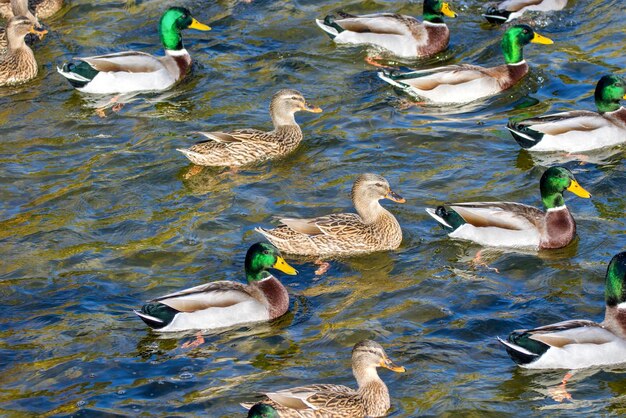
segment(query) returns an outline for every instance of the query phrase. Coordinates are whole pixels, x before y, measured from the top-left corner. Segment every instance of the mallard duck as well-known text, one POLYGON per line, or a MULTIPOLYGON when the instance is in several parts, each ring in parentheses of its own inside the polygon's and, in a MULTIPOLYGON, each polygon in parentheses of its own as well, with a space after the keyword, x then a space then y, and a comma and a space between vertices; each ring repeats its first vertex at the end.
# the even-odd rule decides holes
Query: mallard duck
POLYGON ((381 79, 409 93, 420 97, 434 103, 465 103, 497 94, 513 86, 527 74, 529 68, 523 57, 523 46, 529 43, 552 44, 551 40, 534 32, 532 28, 526 25, 516 25, 507 29, 502 38, 501 46, 505 59, 506 65, 488 68, 467 64, 453 65, 431 69, 414 71, 406 73, 394 73, 384 70, 378 73, 381 79))
POLYGON ((525 11, 542 11, 542 12, 562 10, 567 4, 567 0, 505 0, 497 5, 488 8, 487 12, 483 16, 491 23, 504 23, 520 17, 525 11))
POLYGON ((105 55, 82 58, 77 58, 78 64, 70 62, 57 69, 60 74, 67 78, 71 85, 81 92, 102 94, 125 93, 137 91, 157 91, 167 89, 186 75, 191 66, 192 61, 188 51, 184 48, 181 35, 181 31, 188 28, 204 31, 209 31, 210 27, 201 23, 194 19, 186 8, 180 7, 171 7, 161 16, 160 27, 161 40, 165 49, 165 56, 159 57, 137 51, 128 51, 105 55))
MULTIPOLYGON (((265 394, 268 398, 262 402, 271 405, 279 417, 286 418, 317 417, 322 418, 333 417, 337 418, 374 417, 385 416, 390 406, 390 399, 387 387, 377 374, 377 367, 383 367, 396 372, 405 372, 405 368, 395 364, 389 359, 381 345, 374 341, 365 340, 356 344, 352 351, 352 369, 358 385, 358 391, 342 385, 326 384, 314 384, 265 394)), ((242 404, 245 408, 250 409, 251 404, 242 404)))
POLYGON ((546 211, 520 203, 504 202, 455 203, 447 205, 449 207, 440 206, 435 210, 427 207, 426 211, 445 228, 451 231, 448 235, 453 238, 469 240, 485 246, 496 247, 547 249, 565 248, 574 238, 576 233, 576 223, 564 203, 563 192, 567 190, 582 198, 590 198, 591 194, 581 187, 569 170, 563 167, 555 166, 546 170, 540 180, 541 197, 546 211))
POLYGON ((250 408, 248 412, 247 418, 279 418, 280 416, 278 413, 271 405, 263 403, 257 403, 250 408))
POLYGON ((449 30, 442 18, 444 15, 453 18, 458 15, 450 9, 449 4, 440 0, 424 0, 423 9, 423 23, 410 16, 388 13, 355 16, 347 13, 339 12, 340 20, 331 15, 325 17, 323 21, 316 18, 317 25, 329 35, 337 44, 367 44, 382 47, 398 57, 405 58, 418 58, 432 55, 447 49, 450 37, 449 30))
POLYGON ((270 267, 294 276, 298 272, 284 260, 276 247, 266 243, 256 243, 248 249, 245 260, 245 271, 248 285, 230 281, 217 281, 187 289, 157 298, 144 305, 140 311, 134 311, 148 326, 162 332, 191 330, 195 329, 204 330, 222 328, 240 324, 271 320, 280 317, 288 310, 289 298, 287 291, 281 283, 267 271, 270 267))
MULTIPOLYGON (((15 7, 15 3, 23 3, 29 10, 33 11, 37 18, 45 19, 52 16, 63 7, 63 0, 0 0, 0 16, 6 19, 9 19, 16 15, 27 15, 21 11, 16 14, 15 7)), ((38 27, 41 26, 37 24, 38 27)))
POLYGON ((47 31, 38 31, 27 17, 21 16, 11 18, 7 26, 8 48, 0 57, 0 86, 14 85, 26 82, 36 77, 38 70, 37 62, 32 51, 25 43, 24 38, 27 33, 33 33, 41 38, 47 31))
POLYGON ((290 254, 314 256, 327 256, 348 255, 396 249, 402 241, 402 230, 395 217, 380 205, 379 200, 388 199, 402 204, 406 200, 392 191, 388 182, 384 177, 374 174, 361 174, 354 183, 352 190, 352 200, 357 213, 340 213, 309 219, 280 218, 281 225, 274 229, 254 228, 261 233, 273 244, 286 253, 290 254))
POLYGON ((297 111, 305 111, 319 114, 323 110, 318 107, 307 104, 301 93, 295 90, 283 89, 274 94, 269 108, 274 128, 269 132, 251 129, 244 129, 227 132, 201 132, 208 140, 200 142, 188 149, 176 149, 187 157, 194 164, 204 166, 241 166, 283 156, 288 154, 296 149, 303 137, 301 129, 295 120, 294 115, 297 111))
POLYGON ((607 269, 605 297, 606 306, 604 322, 598 323, 588 320, 569 320, 529 330, 520 330, 512 332, 505 341, 499 338, 512 360, 522 367, 537 369, 575 369, 626 363, 626 252, 621 252, 613 257, 607 269))
MULTIPOLYGON (((12 12, 12 16, 23 16, 28 18, 33 25, 37 28, 41 27, 39 20, 34 16, 28 8, 28 0, 11 0, 10 5, 12 12)), ((0 52, 3 52, 8 46, 8 41, 5 27, 0 27, 0 52)))
POLYGON ((534 151, 558 151, 577 152, 586 151, 607 146, 617 145, 626 141, 626 109, 620 105, 620 99, 626 99, 626 80, 614 75, 605 75, 599 81, 595 90, 595 102, 599 113, 588 111, 572 111, 537 117, 509 123, 507 127, 517 142, 524 148, 534 151))

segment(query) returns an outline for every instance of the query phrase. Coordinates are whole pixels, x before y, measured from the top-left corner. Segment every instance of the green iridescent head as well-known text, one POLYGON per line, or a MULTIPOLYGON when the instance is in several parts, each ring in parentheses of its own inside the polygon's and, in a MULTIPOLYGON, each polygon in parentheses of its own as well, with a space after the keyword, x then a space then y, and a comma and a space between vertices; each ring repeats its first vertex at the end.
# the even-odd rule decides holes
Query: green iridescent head
POLYGON ((259 281, 272 276, 267 270, 271 268, 276 269, 290 275, 296 275, 297 271, 285 261, 276 247, 268 243, 256 243, 249 248, 246 255, 245 264, 245 270, 246 276, 249 282, 259 281))
POLYGON ((613 257, 607 269, 605 282, 606 280, 605 297, 606 305, 613 307, 625 302, 626 302, 626 252, 621 252, 613 257))
POLYGON ((257 403, 249 410, 247 418, 279 418, 277 411, 270 405, 262 403, 257 403))
POLYGON ((547 169, 542 176, 540 182, 541 197, 545 208, 549 209, 562 206, 564 205, 563 192, 567 190, 580 197, 587 198, 591 197, 591 194, 581 187, 574 177, 570 170, 564 167, 556 166, 547 169))
POLYGON ((550 44, 554 42, 548 38, 538 34, 528 25, 516 25, 507 29, 503 35, 501 43, 501 48, 507 64, 515 64, 523 61, 523 47, 529 43, 550 44))
POLYGON ((458 15, 450 8, 449 3, 439 0, 424 0, 423 7, 423 19, 432 23, 443 23, 442 17, 445 16, 454 18, 458 15))
POLYGON ((598 81, 595 91, 595 103, 600 113, 616 111, 620 108, 620 100, 626 99, 626 81, 621 77, 613 75, 605 75, 598 81))
POLYGON ((160 28, 161 40, 166 50, 180 50, 184 48, 182 42, 181 31, 188 28, 196 29, 203 31, 207 31, 211 29, 210 27, 197 21, 186 8, 180 7, 170 7, 162 16, 160 22, 160 28))

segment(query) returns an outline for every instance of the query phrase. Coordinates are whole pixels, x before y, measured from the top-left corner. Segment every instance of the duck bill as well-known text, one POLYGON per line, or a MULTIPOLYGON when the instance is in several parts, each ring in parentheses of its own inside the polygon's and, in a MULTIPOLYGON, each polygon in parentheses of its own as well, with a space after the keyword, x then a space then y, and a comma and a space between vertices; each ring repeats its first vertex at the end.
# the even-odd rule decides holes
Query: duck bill
POLYGON ((202 23, 201 23, 194 18, 192 18, 192 23, 187 27, 190 28, 202 31, 207 31, 211 30, 211 27, 202 23))
POLYGON ((625 94, 622 99, 626 100, 626 94, 625 94))
POLYGON ((580 197, 585 198, 590 198, 591 194, 582 187, 576 180, 572 180, 570 186, 566 189, 569 191, 580 197))
POLYGON ((398 373, 402 373, 406 371, 406 370, 403 366, 399 366, 394 363, 393 361, 386 357, 382 360, 381 361, 380 366, 388 369, 398 373))
POLYGON ((535 32, 534 35, 534 36, 531 40, 532 43, 543 44, 553 44, 554 42, 550 39, 535 32))
POLYGON ((443 3, 441 10, 441 11, 444 15, 448 17, 455 18, 457 17, 457 13, 455 12, 450 8, 449 3, 443 3))
POLYGON ((385 198, 393 201, 399 203, 405 203, 406 201, 403 197, 391 190, 389 190, 387 194, 386 193, 385 198))
POLYGON ((280 256, 278 256, 276 261, 272 268, 274 268, 286 274, 291 275, 295 275, 298 273, 296 269, 291 266, 280 256))
POLYGON ((30 29, 29 32, 35 35, 41 40, 42 40, 44 36, 48 33, 48 31, 44 29, 37 29, 34 27, 30 29))
POLYGON ((302 107, 303 112, 304 111, 305 111, 313 113, 321 113, 322 111, 322 109, 320 107, 311 105, 307 103, 302 107))

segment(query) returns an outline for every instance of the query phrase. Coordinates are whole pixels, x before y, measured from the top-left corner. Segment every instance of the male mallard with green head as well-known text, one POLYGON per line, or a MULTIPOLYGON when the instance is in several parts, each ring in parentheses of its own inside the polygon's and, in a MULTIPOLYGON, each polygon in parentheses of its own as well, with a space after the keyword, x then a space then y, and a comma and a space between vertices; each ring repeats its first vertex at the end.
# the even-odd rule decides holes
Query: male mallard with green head
POLYGON ((329 35, 333 41, 339 44, 365 44, 380 47, 401 58, 418 58, 433 55, 444 50, 448 47, 450 35, 449 30, 443 20, 443 16, 455 18, 457 13, 452 11, 448 3, 441 0, 424 0, 423 7, 423 23, 413 17, 390 13, 363 15, 355 15, 339 12, 339 19, 332 15, 327 16, 322 20, 316 20, 317 25, 329 35))
POLYGON ((32 23, 27 17, 21 16, 11 18, 7 26, 8 49, 0 56, 0 86, 14 85, 23 83, 35 78, 38 72, 38 68, 36 60, 32 50, 26 44, 24 38, 28 33, 32 33, 42 38, 46 31, 37 31, 32 23))
MULTIPOLYGON (((342 385, 326 384, 316 384, 278 391, 265 394, 268 398, 260 402, 270 405, 280 418, 329 418, 381 417, 386 415, 390 407, 390 398, 388 389, 377 373, 377 367, 383 367, 398 373, 406 371, 404 367, 398 366, 391 361, 380 344, 370 340, 365 340, 356 344, 352 351, 352 369, 358 385, 357 390, 342 385)), ((242 404, 248 410, 252 404, 242 404)), ((269 413, 274 411, 264 409, 269 413)), ((271 418, 276 415, 266 415, 271 418)))
POLYGON ((263 131, 252 129, 243 129, 227 132, 199 132, 209 139, 198 143, 187 149, 176 149, 187 157, 192 163, 202 166, 219 166, 236 167, 281 157, 290 153, 297 148, 303 137, 302 131, 295 120, 294 114, 299 111, 318 113, 322 112, 321 108, 309 105, 300 92, 290 89, 283 89, 274 94, 269 109, 274 128, 272 131, 263 131))
POLYGON ((162 16, 160 22, 160 35, 165 51, 165 56, 159 57, 137 51, 128 51, 105 55, 82 58, 76 58, 80 63, 69 62, 56 69, 60 74, 67 78, 71 85, 81 92, 102 94, 125 93, 140 91, 158 91, 168 89, 187 74, 191 66, 192 60, 188 52, 183 45, 181 31, 189 28, 204 31, 209 31, 210 27, 199 22, 191 16, 189 10, 181 7, 171 7, 162 16))
POLYGON ((522 367, 533 369, 572 369, 619 364, 626 364, 626 252, 621 252, 613 257, 607 269, 605 281, 605 298, 606 306, 604 322, 598 323, 587 320, 570 320, 529 330, 518 330, 510 334, 506 341, 497 338, 505 347, 512 360, 522 367))
POLYGON ((489 7, 487 11, 483 16, 491 23, 501 24, 518 18, 528 11, 536 11, 545 12, 562 10, 567 4, 567 0, 506 0, 496 5, 489 7))
POLYGON ((552 44, 551 40, 534 32, 532 28, 526 25, 516 25, 507 29, 503 35, 501 46, 506 64, 500 66, 488 68, 467 64, 453 65, 431 69, 414 71, 406 73, 391 72, 384 70, 378 73, 379 77, 390 84, 410 94, 415 95, 432 103, 445 104, 453 104, 466 103, 497 94, 513 86, 523 78, 528 72, 529 68, 523 57, 523 47, 529 43, 552 44))
POLYGON ((184 290, 157 298, 144 305, 140 311, 134 311, 147 325, 160 332, 215 329, 248 323, 272 320, 281 316, 288 310, 289 298, 287 291, 277 278, 271 275, 267 269, 273 268, 293 276, 298 272, 284 260, 277 249, 273 245, 265 243, 256 243, 249 248, 245 261, 245 272, 248 285, 230 281, 217 281, 184 290))
POLYGON ((352 200, 357 213, 338 213, 315 218, 306 219, 280 218, 281 225, 274 229, 254 228, 282 251, 289 254, 324 257, 329 256, 343 256, 396 249, 402 242, 402 230, 395 217, 380 205, 379 200, 388 199, 402 204, 406 200, 392 191, 386 179, 378 174, 361 174, 355 182, 352 191, 352 200))
POLYGON ((497 247, 547 249, 565 248, 576 236, 576 224, 563 199, 563 192, 567 190, 582 198, 588 198, 592 195, 581 187, 569 170, 563 167, 557 166, 547 169, 543 174, 540 181, 541 198, 546 211, 520 203, 504 202, 453 203, 436 209, 427 208, 426 211, 446 229, 450 231, 449 237, 472 241, 484 246, 497 247))
POLYGON ((620 105, 620 100, 626 99, 626 79, 615 75, 605 75, 598 82, 595 91, 595 101, 598 112, 584 111, 572 111, 536 117, 515 122, 511 121, 507 127, 515 139, 522 147, 532 151, 554 151, 581 152, 608 146, 613 146, 626 141, 626 108, 620 105))

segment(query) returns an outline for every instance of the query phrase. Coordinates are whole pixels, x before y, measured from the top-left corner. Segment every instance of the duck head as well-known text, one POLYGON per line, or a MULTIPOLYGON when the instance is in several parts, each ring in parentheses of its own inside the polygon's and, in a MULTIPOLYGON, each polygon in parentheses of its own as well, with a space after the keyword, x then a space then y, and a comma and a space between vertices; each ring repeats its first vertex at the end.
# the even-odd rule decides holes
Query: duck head
POLYGON ((255 243, 248 249, 245 260, 245 271, 248 282, 258 282, 271 276, 269 269, 272 268, 289 275, 296 275, 298 271, 288 264, 281 255, 279 250, 271 244, 267 243, 255 243))
POLYGON ((523 61, 523 47, 529 43, 548 44, 553 44, 552 40, 537 33, 528 25, 514 25, 506 30, 502 37, 501 48, 507 64, 516 64, 523 61))
POLYGON ((547 169, 542 176, 540 182, 540 190, 543 203, 546 209, 550 209, 564 206, 563 191, 567 190, 582 198, 590 198, 591 194, 581 187, 569 169, 559 166, 555 166, 547 169))
POLYGON ((605 75, 598 82, 594 94, 596 106, 601 113, 614 111, 620 109, 620 100, 626 100, 626 80, 616 75, 605 75))

